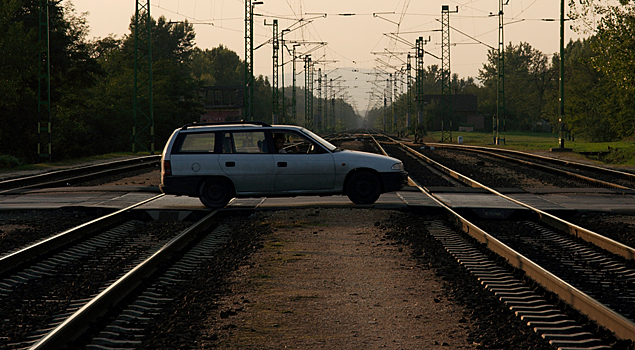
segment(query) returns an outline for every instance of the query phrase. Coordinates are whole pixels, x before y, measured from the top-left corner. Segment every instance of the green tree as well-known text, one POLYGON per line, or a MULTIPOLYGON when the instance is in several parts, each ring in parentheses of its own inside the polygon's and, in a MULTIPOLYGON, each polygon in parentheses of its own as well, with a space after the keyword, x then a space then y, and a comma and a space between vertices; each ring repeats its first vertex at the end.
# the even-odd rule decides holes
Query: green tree
MULTIPOLYGON (((513 128, 529 130, 534 122, 545 116, 545 96, 549 89, 554 83, 557 72, 549 62, 548 57, 540 51, 533 48, 530 44, 522 42, 518 45, 509 44, 505 49, 504 55, 505 97, 505 110, 507 125, 513 128)), ((488 53, 487 63, 483 64, 483 69, 479 70, 479 78, 483 83, 488 92, 484 94, 483 111, 489 114, 496 114, 497 109, 498 73, 498 51, 492 48, 488 53)))
MULTIPOLYGON (((40 2, 36 0, 24 1, 7 0, 0 3, 0 29, 3 33, 0 43, 0 83, 0 113, 3 117, 0 121, 0 152, 13 155, 27 161, 37 161, 37 123, 39 119, 37 110, 38 100, 38 55, 47 43, 39 40, 39 26, 40 2)), ((100 70, 94 59, 90 55, 89 48, 85 40, 87 29, 85 17, 76 15, 70 4, 48 3, 49 21, 49 51, 51 94, 51 110, 53 145, 53 157, 57 159, 65 155, 64 150, 67 128, 76 124, 67 122, 66 115, 69 109, 77 108, 76 102, 83 91, 92 85, 100 70)))
POLYGON ((597 30, 596 38, 593 42, 592 48, 596 54, 593 58, 594 67, 605 74, 613 80, 621 90, 632 95, 635 91, 635 72, 633 68, 635 61, 635 6, 628 6, 623 8, 615 6, 610 8, 610 10, 601 20, 597 30))
POLYGON ((194 78, 199 81, 200 85, 205 86, 242 86, 244 79, 244 64, 235 52, 225 47, 221 44, 216 48, 202 50, 196 47, 192 54, 192 60, 191 65, 194 78))
MULTIPOLYGON (((151 19, 153 54, 153 83, 154 105, 155 139, 156 149, 161 149, 174 129, 186 123, 198 120, 202 111, 196 92, 196 82, 192 74, 190 62, 193 54, 195 33, 191 24, 187 22, 179 23, 170 22, 163 16, 157 20, 151 19)), ((91 132, 103 133, 105 138, 110 141, 107 146, 91 142, 92 148, 98 153, 117 151, 129 151, 131 147, 133 94, 134 54, 134 20, 131 18, 130 33, 120 39, 111 36, 95 41, 92 46, 92 55, 99 63, 105 73, 105 77, 99 80, 92 90, 87 92, 88 98, 84 118, 89 120, 91 132)))
MULTIPOLYGON (((635 97, 635 73, 632 68, 635 61, 635 3, 631 0, 620 0, 618 6, 611 3, 584 1, 579 3, 570 1, 570 17, 583 24, 575 28, 582 32, 596 32, 589 41, 583 43, 584 53, 583 59, 579 62, 585 67, 581 72, 595 79, 595 84, 584 90, 580 89, 579 94, 574 93, 571 97, 586 108, 573 118, 580 134, 592 140, 610 141, 633 137, 635 125, 635 107, 632 102, 635 97), (590 96, 590 101, 582 101, 581 96, 590 96)), ((585 83, 578 82, 577 88, 585 83)))

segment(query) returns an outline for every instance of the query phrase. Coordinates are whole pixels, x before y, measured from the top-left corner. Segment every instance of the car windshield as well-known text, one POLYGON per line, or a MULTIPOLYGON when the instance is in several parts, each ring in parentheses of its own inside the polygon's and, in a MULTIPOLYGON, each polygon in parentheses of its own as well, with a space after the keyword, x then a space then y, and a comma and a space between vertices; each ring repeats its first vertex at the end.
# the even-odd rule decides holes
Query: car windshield
POLYGON ((302 131, 317 141, 331 152, 336 151, 337 147, 333 145, 316 134, 307 129, 303 128, 302 127, 302 131))

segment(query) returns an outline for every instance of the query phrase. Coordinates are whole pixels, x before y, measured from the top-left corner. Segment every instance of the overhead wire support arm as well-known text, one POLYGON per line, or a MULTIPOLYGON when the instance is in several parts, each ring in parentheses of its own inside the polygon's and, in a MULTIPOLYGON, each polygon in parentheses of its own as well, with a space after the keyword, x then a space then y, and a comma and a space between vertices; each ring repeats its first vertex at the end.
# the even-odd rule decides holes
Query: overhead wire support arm
MULTIPOLYGON (((290 28, 294 26, 293 25, 286 29, 285 29, 279 33, 283 33, 282 32, 288 33, 294 31, 303 27, 313 22, 311 21, 307 21, 309 22, 305 22, 300 26, 292 29, 290 28)), ((262 47, 263 46, 273 42, 274 41, 274 37, 272 37, 254 48, 254 51, 262 47)), ((267 24, 266 20, 265 18, 264 26, 268 26, 271 24, 267 24)), ((300 22, 296 22, 294 25, 298 23, 300 22)))
POLYGON ((393 12, 379 12, 373 13, 373 17, 375 18, 379 18, 391 23, 395 24, 395 25, 399 26, 400 24, 391 20, 388 19, 378 15, 381 14, 395 14, 394 10, 393 12))
MULTIPOLYGON (((480 40, 461 31, 451 26, 449 26, 449 28, 471 39, 478 43, 483 45, 491 49, 496 50, 496 48, 488 44, 483 42, 480 40)), ((438 18, 437 21, 439 21, 438 18)))
POLYGON ((391 32, 389 33, 381 33, 385 36, 387 36, 408 46, 408 47, 412 48, 412 43, 398 36, 397 33, 393 33, 391 32))

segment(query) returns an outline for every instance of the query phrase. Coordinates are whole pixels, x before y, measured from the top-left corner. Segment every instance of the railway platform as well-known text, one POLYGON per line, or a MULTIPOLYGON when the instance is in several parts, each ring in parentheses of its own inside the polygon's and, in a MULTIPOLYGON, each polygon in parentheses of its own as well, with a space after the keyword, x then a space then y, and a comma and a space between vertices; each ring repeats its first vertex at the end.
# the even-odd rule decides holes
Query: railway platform
MULTIPOLYGON (((158 187, 126 186, 74 187, 27 190, 4 193, 0 196, 0 210, 57 209, 67 207, 82 207, 95 209, 114 210, 122 209, 146 199, 150 199, 160 194, 158 187)), ((531 205, 546 212, 581 211, 595 211, 635 215, 635 192, 631 191, 592 188, 594 189, 534 189, 530 190, 518 189, 496 189, 501 193, 511 198, 531 205)), ((372 205, 358 206, 354 204, 345 196, 313 196, 286 198, 249 198, 235 199, 227 206, 231 209, 247 209, 270 210, 309 207, 361 207, 383 209, 413 208, 419 210, 435 210, 442 206, 413 186, 408 186, 400 191, 382 194, 378 201, 372 205)), ((460 213, 471 213, 483 218, 505 218, 512 214, 526 210, 523 206, 480 189, 470 188, 428 187, 434 197, 460 213)), ((172 212, 183 211, 208 211, 197 198, 172 196, 167 195, 143 205, 139 209, 155 212, 168 211, 172 212)))

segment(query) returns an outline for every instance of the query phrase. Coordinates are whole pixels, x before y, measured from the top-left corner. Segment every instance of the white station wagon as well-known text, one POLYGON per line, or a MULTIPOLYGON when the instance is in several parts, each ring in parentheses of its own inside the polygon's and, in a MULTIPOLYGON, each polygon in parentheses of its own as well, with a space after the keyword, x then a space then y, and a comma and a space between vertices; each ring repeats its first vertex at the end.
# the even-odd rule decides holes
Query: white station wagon
POLYGON ((174 131, 162 153, 161 191, 166 194, 198 197, 205 206, 212 208, 224 207, 233 197, 290 197, 304 195, 347 195, 355 204, 373 204, 382 193, 400 190, 408 179, 401 161, 386 156, 363 152, 344 150, 338 148, 314 133, 302 127, 285 125, 270 125, 258 122, 233 122, 229 123, 198 123, 186 125, 174 131))

